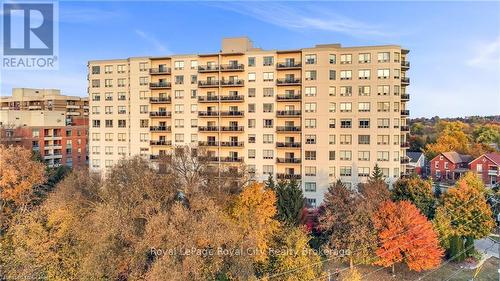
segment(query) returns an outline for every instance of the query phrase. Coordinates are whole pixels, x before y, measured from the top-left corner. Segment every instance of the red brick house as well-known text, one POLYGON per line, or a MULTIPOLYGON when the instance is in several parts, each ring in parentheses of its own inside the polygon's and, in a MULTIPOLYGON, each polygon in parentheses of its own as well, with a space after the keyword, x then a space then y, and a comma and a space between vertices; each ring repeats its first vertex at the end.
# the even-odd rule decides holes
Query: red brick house
POLYGON ((470 155, 463 155, 453 151, 451 152, 445 152, 438 155, 431 160, 430 163, 431 176, 434 181, 441 182, 446 182, 453 183, 461 177, 464 173, 468 171, 468 165, 472 158, 470 155))
POLYGON ((471 171, 474 172, 482 179, 486 186, 491 187, 495 186, 500 180, 500 153, 488 153, 484 154, 470 162, 469 166, 471 171))

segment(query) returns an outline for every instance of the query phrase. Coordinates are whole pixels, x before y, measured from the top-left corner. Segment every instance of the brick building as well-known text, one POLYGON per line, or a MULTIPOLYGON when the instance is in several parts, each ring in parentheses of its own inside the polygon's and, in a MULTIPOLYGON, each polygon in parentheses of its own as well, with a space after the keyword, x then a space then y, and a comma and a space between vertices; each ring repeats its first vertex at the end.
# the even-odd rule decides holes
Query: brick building
POLYGON ((469 155, 463 155, 453 151, 441 153, 435 157, 430 161, 430 165, 431 175, 432 179, 437 182, 445 182, 452 183, 459 179, 462 175, 468 171, 468 164, 473 158, 469 155))
POLYGON ((495 186, 500 180, 500 153, 487 153, 489 154, 484 154, 470 162, 469 166, 471 171, 475 172, 478 176, 482 179, 486 186, 491 187, 495 186))

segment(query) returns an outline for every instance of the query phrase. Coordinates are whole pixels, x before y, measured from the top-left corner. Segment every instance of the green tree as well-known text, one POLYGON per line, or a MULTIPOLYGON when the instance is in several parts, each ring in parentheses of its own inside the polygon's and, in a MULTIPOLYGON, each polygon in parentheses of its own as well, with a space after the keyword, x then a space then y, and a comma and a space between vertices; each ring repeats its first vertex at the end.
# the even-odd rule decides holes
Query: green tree
POLYGON ((483 125, 476 128, 474 130, 472 134, 473 137, 475 142, 478 143, 489 145, 490 144, 496 144, 500 146, 500 126, 492 125, 493 124, 489 124, 487 125, 483 125))
POLYGON ((275 190, 276 184, 275 182, 272 174, 269 174, 268 178, 265 182, 264 184, 265 188, 273 190, 275 190))
POLYGON ((385 177, 382 171, 378 165, 379 164, 375 164, 374 168, 371 175, 369 179, 369 181, 373 182, 374 181, 384 181, 385 177))
POLYGON ((287 225, 292 226, 297 226, 300 224, 302 213, 304 206, 304 198, 302 190, 297 181, 292 180, 283 184, 278 184, 275 189, 277 200, 276 204, 277 210, 277 219, 287 225))
POLYGON ((395 182, 392 191, 392 200, 397 201, 407 200, 413 203, 426 217, 430 219, 434 216, 435 206, 435 200, 434 195, 432 191, 432 185, 430 181, 426 181, 421 179, 417 177, 413 177, 409 178, 402 178, 395 182))

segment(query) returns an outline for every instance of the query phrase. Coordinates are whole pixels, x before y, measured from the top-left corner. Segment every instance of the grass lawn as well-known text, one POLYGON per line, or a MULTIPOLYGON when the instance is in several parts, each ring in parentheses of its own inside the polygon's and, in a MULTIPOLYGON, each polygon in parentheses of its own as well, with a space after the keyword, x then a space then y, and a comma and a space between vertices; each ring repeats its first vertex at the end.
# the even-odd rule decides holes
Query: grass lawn
MULTIPOLYGON (((446 280, 453 281, 464 281, 471 280, 475 273, 475 270, 465 270, 455 263, 450 262, 446 264, 443 263, 439 269, 421 272, 415 272, 409 271, 405 266, 396 266, 396 276, 392 277, 390 270, 390 268, 384 268, 372 266, 358 266, 358 269, 363 276, 362 281, 384 281, 388 280, 409 281, 419 280, 436 281, 442 281, 446 280)), ((498 273, 498 266, 499 260, 492 257, 485 262, 474 281, 494 281, 499 280, 498 273)), ((336 265, 330 265, 331 272, 335 271, 336 265)))

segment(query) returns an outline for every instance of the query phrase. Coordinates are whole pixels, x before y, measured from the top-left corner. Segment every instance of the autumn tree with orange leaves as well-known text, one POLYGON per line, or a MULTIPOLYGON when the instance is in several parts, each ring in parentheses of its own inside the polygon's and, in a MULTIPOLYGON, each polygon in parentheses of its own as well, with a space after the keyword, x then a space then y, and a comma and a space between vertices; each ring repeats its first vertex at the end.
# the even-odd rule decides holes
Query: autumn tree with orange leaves
POLYGON ((379 259, 374 263, 386 267, 392 266, 393 274, 395 263, 405 263, 410 270, 419 271, 431 269, 436 267, 440 264, 444 253, 443 249, 439 245, 438 236, 433 227, 432 223, 419 211, 417 207, 408 201, 402 201, 396 202, 386 201, 372 218, 378 234, 380 245, 376 252, 379 259))

